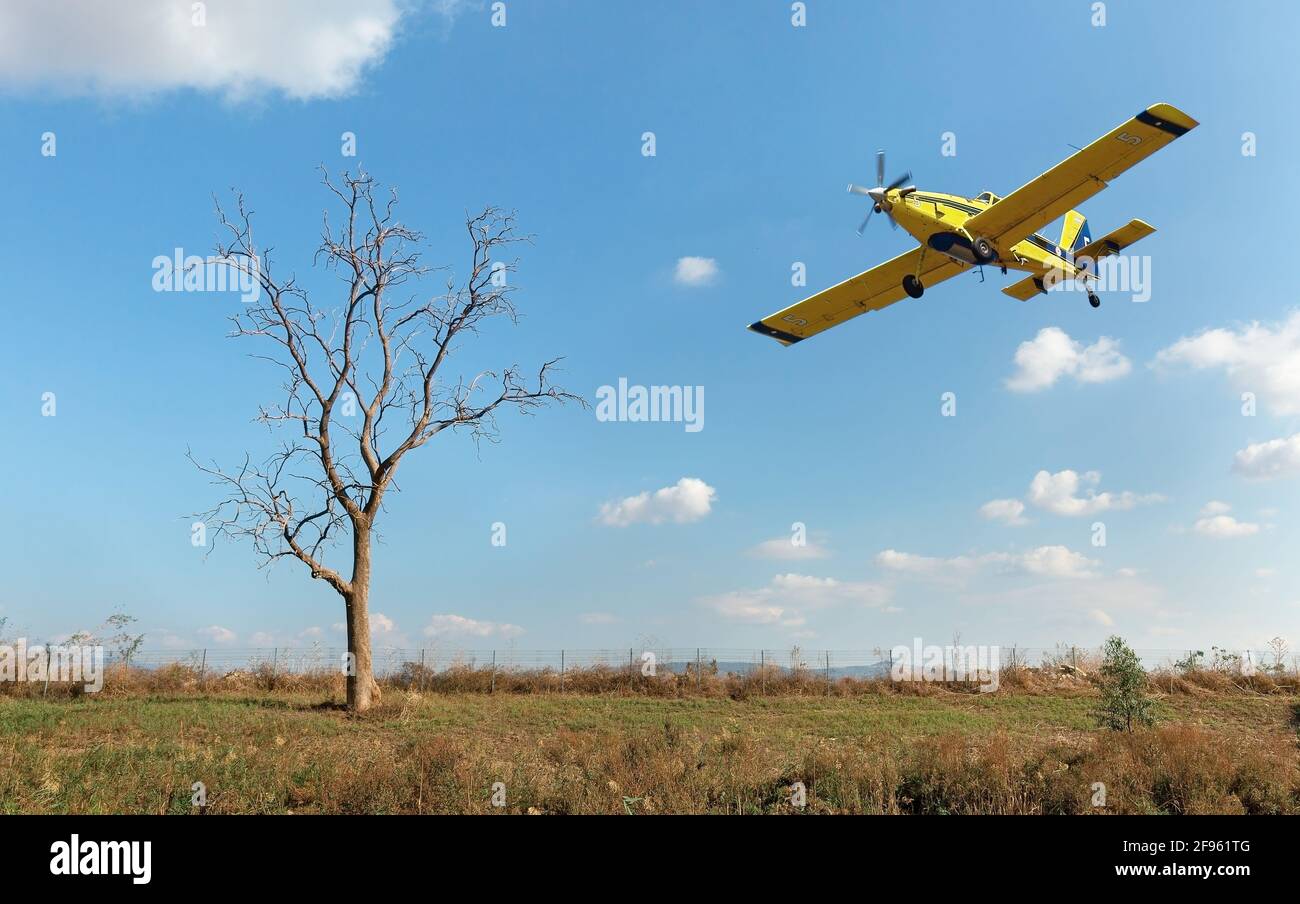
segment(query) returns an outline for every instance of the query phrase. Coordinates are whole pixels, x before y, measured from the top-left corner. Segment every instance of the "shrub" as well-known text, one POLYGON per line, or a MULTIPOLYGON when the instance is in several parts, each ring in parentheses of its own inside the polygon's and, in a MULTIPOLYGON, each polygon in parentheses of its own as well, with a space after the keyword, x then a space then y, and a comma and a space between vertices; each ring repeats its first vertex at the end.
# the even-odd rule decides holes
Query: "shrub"
POLYGON ((1113 730, 1132 731, 1135 723, 1143 726, 1152 724, 1151 701, 1146 697, 1147 677, 1137 656, 1119 636, 1110 636, 1104 645, 1104 658, 1101 669, 1101 699, 1097 714, 1102 725, 1113 730))

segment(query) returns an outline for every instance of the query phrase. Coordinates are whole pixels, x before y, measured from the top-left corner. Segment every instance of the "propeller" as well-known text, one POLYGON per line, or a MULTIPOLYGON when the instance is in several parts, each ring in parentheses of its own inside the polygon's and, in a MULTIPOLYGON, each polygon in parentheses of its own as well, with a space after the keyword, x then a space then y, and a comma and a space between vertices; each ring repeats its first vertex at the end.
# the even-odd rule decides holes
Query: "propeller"
POLYGON ((862 235, 871 217, 875 212, 883 210, 889 217, 891 225, 896 230, 897 224, 891 214, 892 204, 887 197, 888 192, 900 187, 911 178, 911 172, 906 172, 886 186, 884 182, 885 161, 885 153, 883 149, 876 153, 876 175, 877 187, 867 188, 850 183, 848 189, 849 193, 870 197, 873 203, 857 232, 862 235))

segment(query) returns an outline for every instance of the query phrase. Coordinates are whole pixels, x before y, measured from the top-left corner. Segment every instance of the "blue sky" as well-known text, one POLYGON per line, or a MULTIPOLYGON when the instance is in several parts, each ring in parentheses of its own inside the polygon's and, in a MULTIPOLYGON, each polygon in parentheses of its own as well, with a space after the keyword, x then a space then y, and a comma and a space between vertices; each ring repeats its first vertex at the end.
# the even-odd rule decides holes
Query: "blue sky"
POLYGON ((426 262, 465 268, 464 213, 492 203, 512 208, 536 242, 521 253, 518 327, 490 330, 462 352, 455 373, 565 356, 560 383, 593 402, 602 384, 703 386, 705 425, 603 422, 576 406, 502 418, 500 445, 444 435, 409 459, 383 522, 372 600, 381 644, 620 648, 649 639, 670 646, 868 648, 924 638, 1010 644, 1094 643, 1116 631, 1145 649, 1261 645, 1277 634, 1300 643, 1300 590, 1294 558, 1300 459, 1300 311, 1285 265, 1293 253, 1286 199, 1295 193, 1292 38, 1300 15, 1291 4, 1108 2, 1101 27, 1089 2, 954 4, 927 18, 913 5, 808 0, 806 27, 793 27, 788 1, 623 3, 507 0, 505 27, 493 27, 489 3, 285 3, 209 2, 197 37, 190 2, 126 5, 8 3, 0 19, 0 143, 8 179, 1 219, 9 299, 1 396, 11 517, 0 519, 0 554, 7 562, 0 616, 32 638, 93 627, 117 607, 137 616, 151 648, 338 643, 341 601, 294 562, 261 572, 248 546, 192 547, 189 516, 217 499, 184 452, 225 463, 270 451, 275 438, 251 421, 276 379, 246 341, 224 338, 237 295, 152 292, 155 256, 210 253, 217 234, 212 198, 238 186, 256 212, 256 233, 326 306, 338 287, 310 264, 327 200, 315 168, 364 169, 401 192, 401 219, 427 234, 426 262), (911 239, 880 221, 856 236, 864 208, 843 186, 872 181, 876 148, 926 190, 1007 193, 1145 107, 1163 100, 1203 123, 1084 206, 1095 237, 1138 216, 1160 230, 1134 248, 1151 266, 1149 302, 1110 292, 1095 312, 1078 292, 1016 302, 998 291, 1015 277, 968 275, 785 350, 744 325, 908 249, 911 239), (987 518, 981 508, 996 499, 1020 502, 1019 517, 987 518), (680 279, 679 260, 708 259, 698 280, 680 279), (793 523, 806 524, 810 546, 789 545, 793 523), (341 155, 341 133, 356 134, 357 157, 341 155), (793 263, 807 265, 807 288, 791 286, 793 263), (491 545, 493 522, 507 524, 507 545, 491 545), (623 500, 678 487, 642 507, 623 500), (1256 414, 1243 417, 1241 393, 1256 394, 1256 414), (952 392, 957 416, 941 416, 941 396, 952 392), (941 154, 943 133, 956 135, 956 156, 941 154), (644 132, 655 133, 656 156, 642 155, 644 132))

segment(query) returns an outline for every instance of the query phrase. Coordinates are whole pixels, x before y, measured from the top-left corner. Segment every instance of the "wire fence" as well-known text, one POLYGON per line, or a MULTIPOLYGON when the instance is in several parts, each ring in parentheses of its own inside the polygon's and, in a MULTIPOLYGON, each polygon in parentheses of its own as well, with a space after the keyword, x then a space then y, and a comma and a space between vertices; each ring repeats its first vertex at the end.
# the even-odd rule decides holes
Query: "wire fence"
MULTIPOLYGON (((1095 668, 1101 657, 1101 648, 1061 645, 1053 647, 1023 647, 1016 645, 977 645, 961 643, 934 648, 904 645, 852 650, 756 649, 701 647, 524 650, 511 647, 487 649, 373 647, 372 664, 377 676, 395 675, 416 665, 431 674, 457 669, 557 673, 597 667, 682 673, 703 670, 711 673, 745 675, 760 670, 821 672, 832 678, 868 678, 888 676, 901 655, 917 662, 932 655, 955 663, 977 651, 981 660, 1002 668, 1053 668, 1065 666, 1085 670, 1095 668)), ((345 648, 313 645, 309 647, 231 648, 215 647, 180 650, 137 650, 128 657, 131 666, 152 669, 176 664, 193 668, 208 676, 218 677, 236 672, 269 668, 276 673, 297 674, 340 669, 347 660, 345 648)), ((1145 669, 1189 667, 1300 671, 1300 656, 1277 650, 1233 650, 1211 647, 1208 651, 1179 649, 1135 649, 1145 669)), ((109 650, 105 655, 106 664, 123 661, 123 654, 109 650)))

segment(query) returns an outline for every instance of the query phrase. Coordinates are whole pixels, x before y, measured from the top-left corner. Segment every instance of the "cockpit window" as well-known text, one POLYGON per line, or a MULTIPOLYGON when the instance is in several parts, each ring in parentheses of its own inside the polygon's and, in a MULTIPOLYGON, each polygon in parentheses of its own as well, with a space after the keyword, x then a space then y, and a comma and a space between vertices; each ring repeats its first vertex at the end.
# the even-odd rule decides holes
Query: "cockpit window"
POLYGON ((998 196, 986 191, 979 194, 976 199, 991 204, 995 203, 999 200, 998 196))

